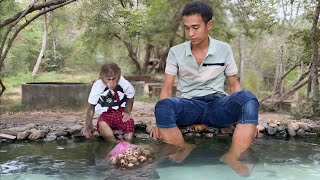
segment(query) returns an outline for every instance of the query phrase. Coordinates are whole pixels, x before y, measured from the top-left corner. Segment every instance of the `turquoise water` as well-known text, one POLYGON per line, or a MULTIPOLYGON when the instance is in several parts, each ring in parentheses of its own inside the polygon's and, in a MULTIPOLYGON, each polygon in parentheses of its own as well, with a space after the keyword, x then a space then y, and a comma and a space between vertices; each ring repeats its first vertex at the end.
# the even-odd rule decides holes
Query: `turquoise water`
MULTIPOLYGON (((118 170, 108 166, 106 155, 115 145, 96 139, 87 141, 83 140, 80 141, 68 140, 56 142, 22 142, 4 145, 0 143, 0 180, 30 179, 34 180, 49 179, 75 179, 79 180, 86 179, 117 179, 121 180, 130 179, 139 179, 188 180, 227 179, 225 180, 242 179, 280 179, 287 180, 291 179, 316 180, 320 179, 320 139, 292 139, 288 141, 273 139, 257 139, 253 145, 247 160, 253 168, 250 177, 240 177, 228 166, 219 162, 219 157, 226 152, 230 144, 231 138, 221 137, 216 137, 212 139, 189 139, 188 142, 198 145, 182 163, 176 163, 171 161, 166 157, 159 158, 153 164, 148 164, 137 169, 123 170, 118 170)), ((160 145, 149 140, 140 139, 135 142, 138 144, 150 144, 153 148, 158 149, 160 145)))

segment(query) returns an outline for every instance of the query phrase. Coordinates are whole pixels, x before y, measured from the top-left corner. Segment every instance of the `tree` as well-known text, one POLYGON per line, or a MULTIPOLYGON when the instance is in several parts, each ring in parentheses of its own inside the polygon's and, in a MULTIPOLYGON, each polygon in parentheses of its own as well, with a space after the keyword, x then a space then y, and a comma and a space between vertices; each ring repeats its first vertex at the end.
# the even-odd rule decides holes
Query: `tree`
MULTIPOLYGON (((2 68, 3 64, 4 61, 15 39, 20 32, 33 21, 43 15, 49 12, 62 7, 72 2, 77 1, 75 0, 53 0, 41 3, 36 0, 29 4, 27 8, 18 12, 17 13, 1 22, 0 23, 0 30, 5 32, 3 36, 1 38, 2 40, 0 46, 0 69, 2 68)), ((4 3, 4 1, 1 1, 0 3, 4 3)))

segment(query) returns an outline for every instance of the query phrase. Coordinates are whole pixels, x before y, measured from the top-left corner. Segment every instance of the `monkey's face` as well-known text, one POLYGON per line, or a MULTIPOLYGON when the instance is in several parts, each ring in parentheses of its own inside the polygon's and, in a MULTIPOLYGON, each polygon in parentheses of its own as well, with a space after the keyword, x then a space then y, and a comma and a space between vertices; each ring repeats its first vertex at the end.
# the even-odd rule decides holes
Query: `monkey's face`
POLYGON ((104 76, 101 78, 104 83, 109 89, 114 90, 119 81, 120 75, 116 75, 112 76, 104 76))

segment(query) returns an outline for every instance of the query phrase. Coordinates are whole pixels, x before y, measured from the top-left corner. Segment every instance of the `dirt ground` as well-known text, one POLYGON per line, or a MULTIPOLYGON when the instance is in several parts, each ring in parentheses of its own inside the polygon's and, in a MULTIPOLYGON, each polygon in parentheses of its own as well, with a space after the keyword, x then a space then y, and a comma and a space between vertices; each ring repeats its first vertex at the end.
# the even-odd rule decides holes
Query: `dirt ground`
MULTIPOLYGON (((39 125, 44 124, 79 124, 84 125, 86 110, 82 109, 78 111, 70 110, 60 109, 58 110, 53 110, 31 111, 25 111, 9 113, 5 113, 0 115, 0 125, 11 124, 17 124, 15 125, 24 124, 30 124, 30 123, 39 125)), ((132 114, 132 116, 136 123, 142 122, 147 124, 148 122, 155 123, 154 112, 154 104, 152 103, 139 102, 135 102, 132 114)), ((277 113, 265 112, 259 114, 259 119, 264 122, 283 120, 289 120, 290 117, 287 115, 277 113)), ((97 116, 94 117, 97 118, 97 116)))

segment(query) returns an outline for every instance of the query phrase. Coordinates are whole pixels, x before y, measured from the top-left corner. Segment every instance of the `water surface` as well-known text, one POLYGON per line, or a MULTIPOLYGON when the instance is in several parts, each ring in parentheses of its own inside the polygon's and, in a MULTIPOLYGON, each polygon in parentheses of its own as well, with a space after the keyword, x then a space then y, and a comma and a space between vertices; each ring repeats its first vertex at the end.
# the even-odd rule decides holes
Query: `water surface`
MULTIPOLYGON (((254 168, 250 177, 240 177, 229 167, 219 161, 220 156, 226 152, 232 139, 228 137, 216 137, 212 139, 197 138, 188 140, 188 142, 198 145, 182 163, 177 163, 170 161, 168 157, 163 157, 152 163, 137 169, 125 170, 118 170, 108 166, 106 155, 113 148, 114 144, 107 143, 100 139, 95 139, 87 141, 82 141, 67 140, 56 142, 19 142, 12 144, 0 144, 0 180, 33 179, 31 180, 44 179, 75 179, 79 180, 86 179, 117 179, 121 180, 130 179, 143 179, 184 180, 234 179, 275 179, 292 180, 296 179, 311 180, 320 179, 320 139, 292 139, 288 141, 273 139, 257 139, 253 145, 248 157, 246 160, 254 168)), ((158 148, 159 144, 150 140, 138 139, 136 144, 150 144, 153 148, 158 148)))

